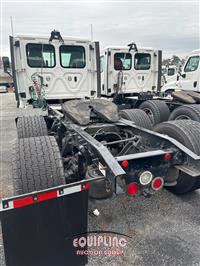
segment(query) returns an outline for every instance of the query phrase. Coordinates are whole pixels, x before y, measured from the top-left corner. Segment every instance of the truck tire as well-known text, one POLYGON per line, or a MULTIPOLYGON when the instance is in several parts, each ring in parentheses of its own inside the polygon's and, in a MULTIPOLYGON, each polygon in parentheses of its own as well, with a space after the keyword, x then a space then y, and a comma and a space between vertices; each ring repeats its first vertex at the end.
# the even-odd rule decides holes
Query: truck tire
POLYGON ((200 105, 195 104, 193 105, 184 105, 179 107, 172 111, 172 112, 169 117, 169 120, 180 120, 187 119, 196 121, 200 122, 200 105))
POLYGON ((17 121, 17 132, 18 138, 27 138, 31 137, 44 136, 48 135, 47 125, 43 116, 22 116, 24 117, 19 117, 17 121))
POLYGON ((121 110, 119 113, 119 114, 121 117, 122 118, 129 120, 135 123, 136 125, 146 129, 152 130, 153 129, 153 125, 147 114, 142 110, 138 109, 128 109, 124 110, 121 110))
MULTIPOLYGON (((177 120, 179 121, 171 121, 165 122, 160 124, 155 127, 155 131, 160 133, 165 134, 175 139, 181 143, 192 151, 198 155, 200 155, 200 141, 199 143, 200 135, 200 123, 199 123, 195 121, 177 120)), ((184 194, 195 190, 199 188, 200 182, 200 176, 198 177, 194 177, 190 176, 187 174, 180 171, 179 170, 179 174, 178 178, 177 183, 175 186, 169 187, 167 189, 176 194, 184 194)))
POLYGON ((60 154, 59 148, 55 139, 53 136, 38 136, 40 137, 24 138, 18 139, 15 144, 13 151, 12 164, 12 171, 14 190, 15 195, 20 195, 22 194, 49 188, 64 184, 64 173, 63 166, 60 154))
POLYGON ((151 122, 155 125, 161 122, 166 121, 168 120, 170 113, 169 109, 167 105, 164 101, 158 100, 147 100, 149 101, 145 101, 138 107, 143 110, 144 110, 147 115, 148 115, 151 120, 151 122))
MULTIPOLYGON (((111 185, 108 180, 102 179, 104 180, 99 180, 91 182, 90 184, 89 197, 93 199, 105 199, 109 198, 113 195, 113 191, 112 190, 111 185)), ((86 175, 89 178, 99 177, 100 175, 96 169, 90 168, 92 169, 89 169, 86 175)))

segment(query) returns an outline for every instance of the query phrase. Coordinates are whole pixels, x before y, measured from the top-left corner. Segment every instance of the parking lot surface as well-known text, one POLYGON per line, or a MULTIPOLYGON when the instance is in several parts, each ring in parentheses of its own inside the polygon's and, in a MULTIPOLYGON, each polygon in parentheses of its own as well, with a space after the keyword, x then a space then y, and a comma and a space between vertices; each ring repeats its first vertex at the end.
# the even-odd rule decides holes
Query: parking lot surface
MULTIPOLYGON (((130 201, 125 195, 114 196, 111 200, 99 201, 91 201, 89 204, 89 210, 98 209, 101 214, 97 217, 89 215, 89 231, 96 230, 114 231, 128 235, 127 241, 127 245, 123 250, 124 254, 107 256, 101 255, 93 255, 89 256, 89 265, 144 265, 148 266, 153 265, 159 266, 164 265, 200 265, 200 192, 197 191, 185 196, 178 197, 163 189, 150 198, 145 198, 141 197, 130 201)), ((12 150, 12 145, 16 138, 16 130, 14 121, 16 106, 14 94, 8 93, 6 94, 0 94, 0 138, 1 158, 0 165, 0 198, 12 195, 12 182, 9 167, 10 157, 12 150)), ((0 266, 5 266, 3 247, 2 235, 0 232, 0 266)))

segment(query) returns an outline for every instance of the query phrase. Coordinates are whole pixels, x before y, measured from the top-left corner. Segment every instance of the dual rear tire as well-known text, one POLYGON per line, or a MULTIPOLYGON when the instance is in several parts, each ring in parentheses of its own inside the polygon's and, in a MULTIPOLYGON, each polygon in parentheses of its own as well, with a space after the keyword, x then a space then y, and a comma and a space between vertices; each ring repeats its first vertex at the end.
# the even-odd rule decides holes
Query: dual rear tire
MULTIPOLYGON (((176 121, 171 121, 165 122, 160 124, 155 127, 155 131, 169 136, 173 138, 198 155, 200 155, 200 141, 199 143, 200 135, 200 123, 199 123, 195 121, 182 120, 178 120, 176 121)), ((193 177, 181 171, 179 171, 179 173, 176 186, 168 187, 169 188, 167 189, 176 194, 184 194, 195 190, 199 188, 200 188, 200 176, 198 177, 193 177)))
POLYGON ((42 190, 61 185, 65 183, 63 163, 61 158, 60 151, 55 138, 52 136, 48 136, 48 132, 46 124, 44 117, 40 116, 24 116, 18 118, 17 123, 17 132, 18 138, 14 146, 12 157, 12 171, 14 190, 14 195, 19 195, 31 192, 36 191, 42 190))
POLYGON ((19 139, 21 138, 25 138, 43 136, 47 136, 48 134, 47 126, 45 120, 43 116, 38 116, 34 115, 36 116, 23 116, 18 118, 17 123, 17 134, 19 139))
POLYGON ((126 110, 121 110, 119 113, 121 118, 123 118, 127 120, 129 120, 135 123, 136 125, 146 129, 152 130, 153 129, 153 125, 150 119, 146 113, 142 110, 138 109, 124 109, 126 110))
POLYGON ((14 194, 19 195, 35 191, 37 191, 53 187, 64 184, 64 172, 62 160, 60 154, 59 148, 55 139, 53 136, 38 136, 40 137, 22 138, 18 139, 15 144, 13 151, 12 162, 12 173, 14 189, 14 194))
POLYGON ((172 112, 169 117, 169 120, 180 120, 184 119, 197 121, 200 122, 200 105, 195 104, 191 104, 189 105, 183 105, 179 107, 172 111, 172 112))
POLYGON ((167 121, 169 117, 170 113, 170 111, 167 105, 164 101, 158 100, 147 100, 149 101, 145 101, 138 107, 142 110, 148 115, 153 125, 155 125, 164 121, 167 121))

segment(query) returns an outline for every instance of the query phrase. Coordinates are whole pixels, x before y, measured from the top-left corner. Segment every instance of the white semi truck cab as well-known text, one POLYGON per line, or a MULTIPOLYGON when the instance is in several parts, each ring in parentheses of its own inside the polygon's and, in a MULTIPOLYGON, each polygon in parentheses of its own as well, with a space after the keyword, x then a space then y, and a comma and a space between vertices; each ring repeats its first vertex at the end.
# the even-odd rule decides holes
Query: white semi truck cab
POLYGON ((62 101, 70 99, 78 99, 96 97, 97 95, 98 85, 97 81, 98 71, 99 46, 99 42, 92 42, 86 39, 70 37, 62 37, 59 32, 53 31, 50 38, 46 36, 20 35, 10 38, 12 69, 16 92, 16 98, 18 103, 18 107, 24 107, 24 105, 31 102, 35 97, 43 95, 46 101, 51 101, 58 100, 62 101))
POLYGON ((200 58, 200 49, 193 51, 189 54, 185 63, 183 67, 182 66, 182 71, 178 73, 176 81, 172 81, 163 86, 162 89, 163 92, 179 90, 190 91, 200 92, 200 62, 199 64, 200 58))
POLYGON ((152 48, 139 48, 134 44, 127 46, 111 46, 107 47, 101 51, 101 96, 112 96, 117 93, 120 94, 136 94, 150 92, 155 92, 160 89, 161 79, 161 70, 162 55, 161 51, 155 50, 152 48))

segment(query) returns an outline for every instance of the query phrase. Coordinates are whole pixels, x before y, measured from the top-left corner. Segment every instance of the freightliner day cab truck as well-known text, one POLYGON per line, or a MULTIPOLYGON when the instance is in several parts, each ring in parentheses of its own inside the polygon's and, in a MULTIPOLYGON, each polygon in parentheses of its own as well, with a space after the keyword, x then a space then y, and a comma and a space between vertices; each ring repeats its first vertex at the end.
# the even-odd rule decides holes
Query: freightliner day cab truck
MULTIPOLYGON (((139 108, 145 111, 154 125, 167 120, 191 119, 200 122, 200 108, 199 104, 200 100, 199 87, 200 72, 199 55, 199 51, 194 51, 188 58, 182 72, 178 74, 178 80, 174 83, 169 82, 161 88, 162 66, 162 51, 156 50, 152 48, 137 47, 135 43, 130 44, 130 45, 122 47, 116 46, 110 46, 102 50, 100 59, 101 63, 101 96, 112 100, 122 109, 139 108), (172 94, 172 97, 168 96, 164 97, 169 94, 172 94)), ((125 111, 123 112, 124 118, 129 118, 125 111)))
MULTIPOLYGON (((14 188, 14 193, 13 197, 1 199, 1 218, 6 265, 34 266, 50 265, 54 266, 75 265, 85 265, 87 261, 87 255, 77 256, 77 247, 73 246, 73 239, 79 235, 87 237, 87 225, 88 197, 100 199, 109 198, 120 191, 124 191, 128 197, 150 196, 165 186, 174 193, 181 194, 200 188, 200 123, 186 120, 164 122, 156 126, 153 132, 151 121, 144 111, 135 109, 127 110, 132 120, 123 119, 123 113, 119 112, 117 105, 108 100, 99 97, 101 88, 99 43, 83 39, 64 37, 57 31, 53 31, 50 37, 28 36, 10 36, 11 58, 17 105, 16 125, 18 138, 13 148, 12 169, 12 176, 14 188)), ((5 69, 9 69, 9 61, 4 59, 5 69)), ((87 245, 78 249, 87 250, 87 245)))
POLYGON ((163 91, 171 90, 172 91, 179 90, 200 92, 200 62, 199 64, 200 58, 200 49, 191 52, 187 57, 187 59, 183 67, 181 72, 178 72, 177 79, 174 81, 169 82, 163 87, 163 91))

